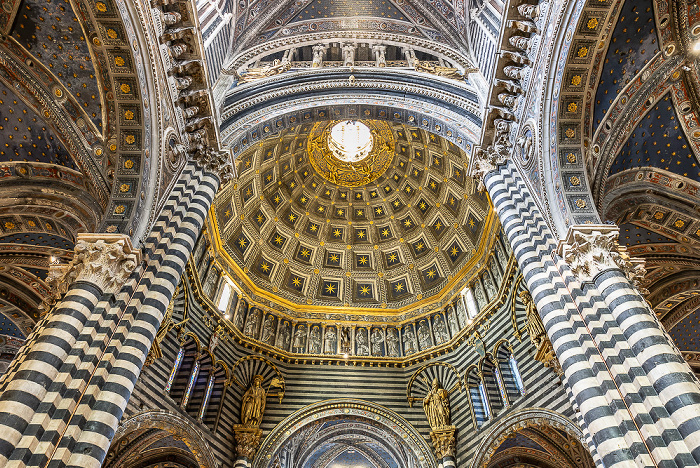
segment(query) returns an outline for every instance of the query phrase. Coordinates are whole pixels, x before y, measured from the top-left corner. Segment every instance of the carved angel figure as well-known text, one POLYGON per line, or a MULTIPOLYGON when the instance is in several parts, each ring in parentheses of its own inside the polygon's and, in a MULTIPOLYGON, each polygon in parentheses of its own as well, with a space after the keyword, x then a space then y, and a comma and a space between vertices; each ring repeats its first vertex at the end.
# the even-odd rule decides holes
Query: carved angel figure
POLYGON ((279 59, 275 59, 272 64, 264 67, 256 68, 248 68, 245 74, 240 75, 239 82, 241 83, 245 83, 280 74, 287 71, 291 68, 291 62, 287 61, 280 61, 279 59))
POLYGON ((430 63, 425 61, 416 60, 414 63, 414 67, 416 71, 424 72, 443 77, 453 79, 457 79, 459 80, 464 79, 464 75, 459 73, 458 69, 436 65, 430 63))

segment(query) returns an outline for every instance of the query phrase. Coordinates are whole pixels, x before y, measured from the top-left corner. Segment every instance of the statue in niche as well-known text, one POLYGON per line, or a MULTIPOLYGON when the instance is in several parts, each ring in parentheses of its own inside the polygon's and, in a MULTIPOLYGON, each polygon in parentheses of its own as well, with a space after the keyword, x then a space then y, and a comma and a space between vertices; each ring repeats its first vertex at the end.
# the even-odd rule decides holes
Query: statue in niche
POLYGON ((491 279, 490 275, 486 274, 484 276, 484 282, 488 293, 491 298, 492 299, 496 297, 497 293, 497 292, 492 279, 491 279))
POLYGON ((404 329, 403 339, 404 347, 404 355, 412 354, 416 352, 415 345, 415 336, 412 328, 409 326, 404 329))
POLYGON ((306 327, 302 324, 298 324, 296 330, 294 334, 293 347, 293 351, 298 352, 304 352, 305 347, 306 343, 306 327))
POLYGON ((445 325, 445 323, 442 316, 435 316, 434 323, 435 336, 437 344, 441 344, 449 340, 449 335, 445 325))
POLYGON ((258 68, 248 68, 246 72, 242 75, 239 75, 239 83, 246 83, 260 79, 280 74, 286 72, 291 68, 291 64, 288 60, 282 61, 276 58, 271 65, 258 68))
POLYGON ((256 375, 251 386, 245 393, 242 399, 240 419, 242 426, 258 428, 262 420, 266 402, 266 392, 262 386, 263 376, 256 375))
POLYGON ((474 289, 475 300, 477 303, 477 305, 480 311, 487 302, 484 297, 484 295, 481 288, 476 285, 475 284, 474 289))
POLYGON ((395 328, 391 328, 387 330, 386 342, 387 344, 387 355, 394 357, 398 357, 400 353, 399 352, 399 341, 398 332, 395 328))
POLYGON ((465 300, 464 298, 458 302, 457 307, 458 321, 463 325, 461 326, 466 326, 468 320, 467 320, 465 300))
POLYGON ((533 143, 532 131, 528 130, 516 140, 516 144, 520 150, 520 154, 522 161, 526 163, 530 161, 533 155, 535 149, 533 143))
POLYGON ((497 265, 495 259, 492 259, 490 263, 490 268, 497 282, 501 282, 501 274, 500 270, 497 265))
POLYGON ((325 346, 324 352, 327 354, 336 354, 337 340, 337 336, 335 327, 327 327, 324 340, 324 348, 325 346))
POLYGON ((321 354, 321 340, 320 327, 317 325, 312 327, 310 334, 309 341, 309 354, 321 354))
POLYGON ((350 329, 347 327, 342 327, 341 332, 341 353, 346 354, 350 354, 351 348, 350 329))
POLYGON ((547 338, 545 329, 530 293, 527 291, 522 291, 519 295, 526 309, 526 316, 527 318, 526 329, 535 347, 539 348, 543 341, 543 340, 547 338))
POLYGON ((284 392, 284 381, 277 377, 273 378, 267 390, 262 387, 264 377, 260 375, 255 375, 251 385, 246 391, 243 396, 241 404, 241 412, 240 416, 241 426, 247 428, 258 429, 262 421, 268 395, 271 388, 275 387, 283 390, 277 394, 281 402, 284 392))
POLYGON ((268 315, 265 320, 263 327, 262 335, 261 337, 261 341, 267 344, 271 344, 274 337, 274 333, 275 317, 272 315, 268 315))
MULTIPOLYGON (((414 60, 414 68, 416 71, 428 73, 438 76, 453 79, 460 80, 464 79, 464 75, 460 74, 457 68, 446 67, 432 64, 426 61, 414 60)), ((477 71, 469 69, 469 72, 477 71)))
POLYGON ((277 347, 285 350, 289 350, 290 332, 290 325, 289 321, 284 321, 284 323, 281 327, 277 337, 276 344, 277 347))
POLYGON ((418 336, 419 344, 422 351, 429 348, 432 346, 429 327, 427 325, 427 321, 423 320, 419 324, 418 332, 418 336))
POLYGON ((236 316, 235 317, 235 321, 234 325, 241 331, 244 325, 244 316, 247 309, 247 303, 244 301, 242 301, 237 310, 236 316))
POLYGON ((497 242, 495 250, 496 254, 496 255, 502 267, 505 269, 507 265, 507 262, 505 256, 501 247, 497 242))
POLYGON ((430 389, 428 393, 423 400, 423 408, 431 428, 433 431, 450 426, 450 414, 449 397, 448 393, 441 385, 437 377, 434 378, 431 386, 424 376, 424 381, 430 389))
POLYGON ((361 356, 365 356, 369 355, 369 350, 367 333, 366 329, 363 328, 358 330, 356 338, 357 340, 357 355, 361 356))
POLYGON ((252 313, 248 317, 244 331, 244 334, 250 337, 255 338, 257 331, 257 327, 258 321, 260 317, 260 313, 259 309, 253 309, 252 313))
POLYGON ((456 316, 454 309, 455 308, 450 308, 452 309, 448 310, 448 315, 447 313, 449 327, 451 331, 453 336, 454 336, 458 333, 460 329, 456 316))
POLYGON ((370 336, 371 343, 372 355, 377 356, 382 356, 382 346, 384 342, 384 338, 383 334, 380 329, 374 328, 371 333, 371 338, 370 336))

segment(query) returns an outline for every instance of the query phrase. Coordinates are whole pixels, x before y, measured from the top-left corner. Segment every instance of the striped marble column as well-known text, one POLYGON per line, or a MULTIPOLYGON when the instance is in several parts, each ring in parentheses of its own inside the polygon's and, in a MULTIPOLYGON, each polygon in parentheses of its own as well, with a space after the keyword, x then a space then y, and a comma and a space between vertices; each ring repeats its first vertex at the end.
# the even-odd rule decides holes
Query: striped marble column
POLYGON ((0 466, 5 466, 10 459, 16 456, 25 463, 32 452, 19 449, 22 440, 32 439, 35 443, 45 427, 39 422, 46 420, 47 415, 55 413, 61 401, 60 392, 52 391, 53 382, 61 379, 61 368, 71 352, 76 349, 76 343, 98 303, 107 304, 102 298, 119 290, 140 261, 140 253, 133 250, 130 241, 127 236, 110 234, 79 234, 75 249, 75 255, 71 263, 60 268, 59 280, 70 285, 62 298, 39 325, 18 355, 11 372, 4 376, 0 398, 0 466))
POLYGON ((618 246, 619 228, 609 225, 583 225, 571 227, 564 242, 560 246, 560 251, 576 276, 581 280, 593 283, 621 329, 626 341, 634 353, 674 424, 696 461, 700 463, 700 386, 693 373, 650 308, 630 280, 637 280, 635 267, 622 249, 618 246))
MULTIPOLYGON (((37 396, 31 412, 16 406, 8 407, 7 413, 21 415, 22 422, 7 421, 19 429, 9 433, 0 423, 0 438, 10 434, 0 447, 0 467, 40 466, 45 467, 100 467, 161 321, 203 225, 220 181, 214 170, 224 160, 220 157, 213 165, 190 163, 184 168, 145 244, 143 264, 124 286, 110 283, 111 288, 119 292, 112 301, 100 300, 104 289, 94 288, 91 295, 82 289, 72 293, 75 288, 84 287, 85 281, 74 284, 53 314, 63 310, 65 301, 85 301, 78 324, 71 328, 51 363, 51 372, 40 378, 45 390, 37 396)), ((19 366, 0 399, 22 378, 23 368, 19 366)), ((37 361, 39 366, 48 367, 42 361, 50 358, 42 356, 37 361)), ((36 354, 31 349, 27 356, 36 354)), ((24 401, 18 395, 14 400, 24 401)), ((53 328, 62 329, 62 324, 53 328)))
POLYGON ((510 162, 497 167, 493 165, 485 175, 484 181, 536 305, 564 372, 564 382, 575 406, 580 409, 583 428, 595 445, 596 460, 607 466, 697 466, 677 428, 669 417, 643 369, 611 313, 593 285, 582 285, 561 258, 556 255, 556 242, 515 167, 510 162))

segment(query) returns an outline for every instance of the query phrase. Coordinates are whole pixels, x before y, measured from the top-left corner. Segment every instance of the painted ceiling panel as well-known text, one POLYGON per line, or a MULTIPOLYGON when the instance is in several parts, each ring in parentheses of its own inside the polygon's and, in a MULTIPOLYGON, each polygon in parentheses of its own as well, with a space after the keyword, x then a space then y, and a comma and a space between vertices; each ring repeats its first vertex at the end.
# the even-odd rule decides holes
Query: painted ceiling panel
POLYGON ((13 91, 0 82, 0 131, 6 138, 4 144, 0 145, 0 161, 5 162, 21 161, 46 163, 60 165, 71 169, 78 170, 71 156, 47 124, 13 93, 13 91))
POLYGON ((0 312, 0 335, 4 335, 11 336, 17 338, 24 339, 25 337, 24 333, 18 328, 16 324, 5 315, 0 312))
POLYGON ((538 444, 531 439, 517 432, 515 435, 507 438, 498 448, 495 453, 498 453, 513 447, 522 447, 529 448, 540 451, 545 452, 547 451, 538 444))
POLYGON ((88 114, 99 129, 102 125, 100 98, 98 84, 89 49, 81 27, 68 0, 24 0, 17 15, 11 35, 33 55, 50 69, 75 97, 80 105, 88 114))
POLYGON ((660 243, 675 243, 675 241, 663 235, 655 233, 645 228, 629 223, 624 223, 619 226, 620 230, 620 243, 626 246, 641 244, 660 243))
POLYGON ((627 0, 624 4, 607 53, 596 95, 596 103, 594 111, 594 126, 599 125, 609 107, 625 86, 659 51, 659 46, 656 31, 652 2, 648 0, 627 0))
POLYGON ((696 181, 700 181, 700 169, 681 126, 669 92, 656 105, 640 122, 627 141, 611 166, 609 177, 624 170, 641 167, 654 167, 672 172, 696 181))
POLYGON ((700 334, 696 333, 700 324, 700 309, 690 314, 677 324, 670 330, 670 334, 676 344, 681 351, 691 351, 696 352, 700 351, 700 334))

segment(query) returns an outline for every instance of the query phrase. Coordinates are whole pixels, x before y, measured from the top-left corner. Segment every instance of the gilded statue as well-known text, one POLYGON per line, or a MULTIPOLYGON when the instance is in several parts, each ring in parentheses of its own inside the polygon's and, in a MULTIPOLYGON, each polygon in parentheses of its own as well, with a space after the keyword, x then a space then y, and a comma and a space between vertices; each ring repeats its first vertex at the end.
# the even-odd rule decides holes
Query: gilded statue
MULTIPOLYGON (((437 377, 434 377, 430 390, 423 400, 423 408, 431 428, 433 431, 450 426, 450 414, 449 397, 448 393, 441 385, 437 377)), ((424 378, 425 383, 428 384, 428 380, 424 378)))
MULTIPOLYGON (((429 73, 434 75, 451 79, 461 80, 465 78, 465 75, 461 74, 457 68, 454 68, 437 65, 433 65, 431 62, 415 60, 414 67, 416 71, 429 73)), ((471 69, 467 72, 472 72, 476 70, 471 69)))
POLYGON ((239 83, 245 83, 268 77, 280 74, 288 71, 291 67, 291 62, 287 61, 280 61, 279 59, 275 59, 271 65, 257 68, 248 68, 245 74, 239 76, 239 83))
POLYGON ((539 348, 544 338, 546 338, 546 332, 544 326, 535 306, 533 299, 528 291, 522 291, 519 296, 521 299, 526 309, 526 319, 527 317, 526 329, 535 347, 539 348))
POLYGON ((240 417, 242 425, 248 427, 259 427, 262 419, 266 403, 266 392, 262 386, 263 376, 257 374, 253 379, 253 383, 243 396, 241 408, 241 413, 240 417))

